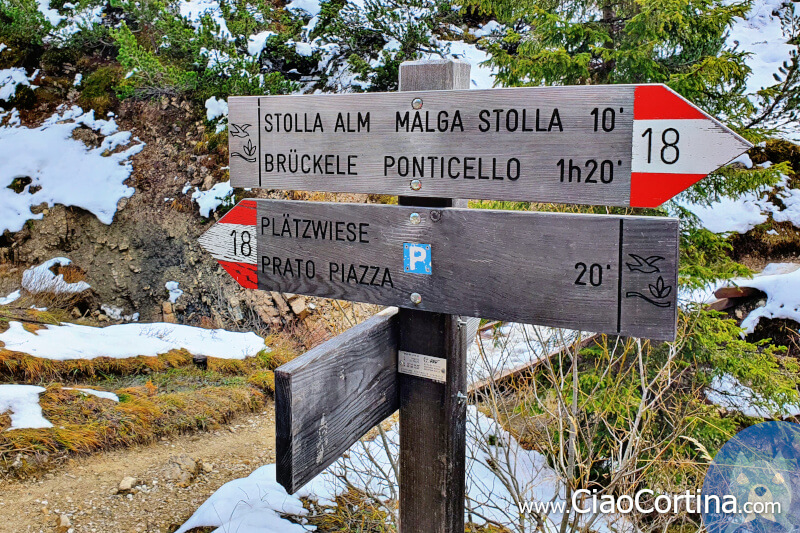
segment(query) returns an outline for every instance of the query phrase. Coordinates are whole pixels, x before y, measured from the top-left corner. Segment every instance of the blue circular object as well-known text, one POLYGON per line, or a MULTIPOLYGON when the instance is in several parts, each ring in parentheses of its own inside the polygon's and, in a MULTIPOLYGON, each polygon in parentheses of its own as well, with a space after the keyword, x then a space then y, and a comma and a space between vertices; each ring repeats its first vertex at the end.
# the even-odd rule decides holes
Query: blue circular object
POLYGON ((701 509, 704 523, 709 533, 779 533, 800 532, 800 424, 773 421, 754 425, 740 432, 724 445, 717 454, 706 475, 703 484, 701 509))

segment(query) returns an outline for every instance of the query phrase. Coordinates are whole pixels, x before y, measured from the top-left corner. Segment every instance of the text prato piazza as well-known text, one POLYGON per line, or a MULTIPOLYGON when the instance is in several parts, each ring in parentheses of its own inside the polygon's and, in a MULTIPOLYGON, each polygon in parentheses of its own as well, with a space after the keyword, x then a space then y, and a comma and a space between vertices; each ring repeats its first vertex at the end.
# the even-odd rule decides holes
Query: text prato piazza
MULTIPOLYGON (((512 157, 505 158, 458 155, 439 156, 425 155, 410 156, 384 155, 383 160, 383 176, 500 180, 517 181, 521 172, 519 159, 512 157)), ((263 169, 265 173, 358 176, 358 154, 302 153, 293 148, 287 152, 263 153, 263 169)), ((477 114, 477 122, 472 124, 480 133, 497 132, 544 133, 564 131, 558 108, 548 109, 482 109, 477 114)), ((421 111, 395 112, 394 133, 454 133, 467 131, 461 110, 421 111)), ((268 113, 264 115, 264 129, 266 133, 298 133, 309 134, 330 132, 331 124, 326 125, 322 113, 268 113)), ((370 133, 373 124, 370 112, 339 112, 332 124, 334 133, 370 133)))

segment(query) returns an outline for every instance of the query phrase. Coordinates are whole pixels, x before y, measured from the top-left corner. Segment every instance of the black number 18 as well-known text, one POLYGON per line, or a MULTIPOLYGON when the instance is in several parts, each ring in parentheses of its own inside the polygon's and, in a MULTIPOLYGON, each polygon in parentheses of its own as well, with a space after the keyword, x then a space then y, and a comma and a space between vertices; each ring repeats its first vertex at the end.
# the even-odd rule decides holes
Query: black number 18
POLYGON ((251 235, 249 231, 243 231, 241 234, 241 241, 237 247, 237 233, 235 229, 230 233, 233 237, 233 247, 234 255, 241 255, 246 257, 250 256, 252 252, 251 241, 251 235))

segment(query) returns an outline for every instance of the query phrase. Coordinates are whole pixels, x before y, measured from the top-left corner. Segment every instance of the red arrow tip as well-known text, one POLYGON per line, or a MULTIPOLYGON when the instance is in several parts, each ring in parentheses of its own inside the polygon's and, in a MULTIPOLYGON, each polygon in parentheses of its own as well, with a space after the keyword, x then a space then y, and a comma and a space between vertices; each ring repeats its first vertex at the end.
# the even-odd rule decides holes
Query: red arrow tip
POLYGON ((634 120, 686 119, 708 119, 706 115, 689 102, 665 86, 661 85, 644 85, 635 87, 634 120))
POLYGON ((256 200, 242 200, 219 220, 219 223, 223 223, 245 225, 256 226, 257 217, 256 213, 257 205, 256 200))
POLYGON ((240 263, 218 260, 218 262, 242 287, 250 289, 258 289, 257 268, 257 264, 252 264, 240 263))
POLYGON ((631 173, 631 191, 630 204, 634 207, 657 207, 704 178, 707 174, 677 174, 655 173, 631 173))

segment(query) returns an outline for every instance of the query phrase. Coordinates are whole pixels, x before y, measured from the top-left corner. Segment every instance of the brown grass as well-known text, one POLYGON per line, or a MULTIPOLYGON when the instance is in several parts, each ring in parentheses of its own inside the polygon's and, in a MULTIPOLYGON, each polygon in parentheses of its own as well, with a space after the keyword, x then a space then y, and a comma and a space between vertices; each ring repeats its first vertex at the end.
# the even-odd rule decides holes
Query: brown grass
MULTIPOLYGON (((177 350, 155 357, 142 356, 124 359, 103 357, 90 360, 58 361, 40 358, 0 348, 0 382, 43 384, 47 390, 39 397, 44 417, 53 424, 54 428, 5 431, 10 425, 9 413, 0 413, 0 477, 5 472, 21 477, 45 469, 71 454, 84 454, 117 447, 150 442, 168 434, 217 428, 239 413, 258 409, 274 391, 274 369, 295 357, 302 349, 302 343, 283 333, 268 338, 271 350, 243 360, 208 358, 204 369, 195 365, 192 354, 185 350, 177 350), (118 403, 62 388, 62 382, 73 386, 113 391, 121 398, 118 403)), ((28 323, 26 327, 40 328, 42 324, 28 323)))
POLYGON ((192 362, 192 355, 185 350, 174 350, 156 357, 144 356, 122 359, 103 357, 87 360, 74 360, 60 361, 40 358, 0 348, 0 381, 23 381, 36 383, 44 381, 72 381, 89 378, 94 378, 100 375, 132 375, 150 372, 161 372, 171 368, 182 367, 192 362))
MULTIPOLYGON (((19 453, 24 456, 23 466, 14 470, 17 475, 28 474, 42 466, 43 458, 52 458, 72 453, 88 453, 110 448, 154 441, 164 435, 203 429, 213 429, 228 421, 238 413, 255 410, 263 405, 266 396, 254 387, 228 386, 214 386, 195 390, 152 395, 146 386, 117 390, 121 402, 116 403, 77 391, 62 389, 60 385, 52 385, 40 397, 43 414, 55 427, 44 429, 21 429, 0 432, 0 470, 8 469, 19 453)), ((10 417, 0 414, 0 430, 10 427, 10 417)))

